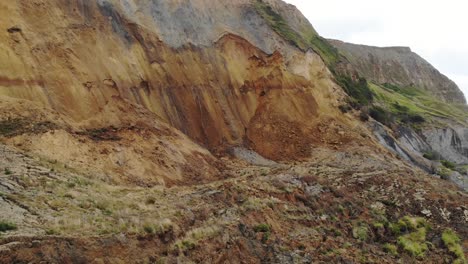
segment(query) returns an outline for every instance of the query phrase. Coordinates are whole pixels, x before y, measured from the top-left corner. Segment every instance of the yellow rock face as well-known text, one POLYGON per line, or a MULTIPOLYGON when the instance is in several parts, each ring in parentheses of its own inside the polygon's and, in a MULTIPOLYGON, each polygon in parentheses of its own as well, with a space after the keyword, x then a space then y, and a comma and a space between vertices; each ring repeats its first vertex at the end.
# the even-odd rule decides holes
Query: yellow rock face
MULTIPOLYGON (((134 127, 138 119, 137 112, 147 112, 145 122, 150 119, 163 121, 180 130, 194 140, 212 149, 221 149, 230 145, 247 144, 268 158, 279 159, 309 156, 311 145, 325 143, 344 144, 357 135, 349 129, 354 122, 337 111, 337 106, 344 96, 340 88, 333 82, 330 74, 319 56, 312 52, 304 53, 278 41, 278 51, 269 55, 237 34, 244 35, 242 30, 227 30, 209 45, 192 44, 189 38, 183 46, 175 47, 162 41, 157 30, 149 23, 151 19, 144 11, 135 13, 135 17, 129 18, 117 3, 102 1, 86 1, 44 0, 24 1, 19 0, 0 2, 0 98, 23 99, 50 110, 62 119, 64 124, 78 130, 108 127, 134 127)), ((93 152, 53 154, 61 152, 50 150, 48 156, 78 157, 88 155, 93 152)), ((25 144, 41 153, 41 143, 25 144)), ((43 135, 38 140, 43 144, 54 140, 43 135)), ((149 150, 145 148, 143 158, 135 156, 135 160, 149 158, 149 150)), ((238 1, 231 5, 248 6, 248 1, 238 1)), ((164 170, 165 180, 175 170, 164 170)), ((134 6, 143 6, 147 3, 131 1, 134 6)), ((64 148, 81 149, 71 143, 64 148)), ((189 142, 181 133, 175 132, 185 142, 189 142)), ((132 168, 127 168, 136 175, 142 173, 132 168)), ((197 145, 191 151, 205 151, 197 145)), ((184 173, 178 171, 176 179, 184 173)), ((170 160, 180 159, 169 155, 170 160)), ((135 137, 128 134, 125 138, 135 137)))

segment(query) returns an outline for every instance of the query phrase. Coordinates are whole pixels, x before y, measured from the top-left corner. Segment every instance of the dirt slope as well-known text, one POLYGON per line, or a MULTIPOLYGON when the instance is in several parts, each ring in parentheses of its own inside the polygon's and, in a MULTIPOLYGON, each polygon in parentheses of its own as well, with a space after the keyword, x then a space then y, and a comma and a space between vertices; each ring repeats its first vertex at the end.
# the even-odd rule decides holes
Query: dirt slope
MULTIPOLYGON (((457 259, 462 262, 468 235, 468 199, 465 193, 449 182, 427 174, 386 150, 363 121, 359 111, 339 109, 351 101, 327 66, 332 62, 343 67, 352 66, 332 52, 329 59, 309 49, 309 37, 323 44, 310 24, 295 7, 278 0, 189 1, 111 0, 13 0, 0 3, 0 263, 343 263, 444 263, 457 259)), ((361 82, 357 75, 344 82, 361 82)))

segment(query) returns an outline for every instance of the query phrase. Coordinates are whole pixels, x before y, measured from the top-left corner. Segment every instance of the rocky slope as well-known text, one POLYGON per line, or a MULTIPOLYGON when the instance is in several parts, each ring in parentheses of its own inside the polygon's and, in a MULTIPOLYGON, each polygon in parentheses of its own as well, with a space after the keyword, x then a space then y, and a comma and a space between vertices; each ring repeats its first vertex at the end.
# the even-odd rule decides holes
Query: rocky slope
POLYGON ((456 229, 466 245, 468 213, 466 205, 467 194, 456 190, 453 185, 414 169, 385 151, 375 154, 371 148, 348 148, 345 152, 326 149, 315 149, 314 159, 292 166, 260 167, 237 161, 224 159, 231 172, 230 179, 190 187, 182 186, 171 188, 158 187, 144 188, 110 184, 72 172, 62 165, 30 157, 4 146, 0 146, 0 166, 8 168, 9 173, 0 177, 0 207, 4 217, 17 224, 17 228, 0 241, 0 263, 24 263, 44 261, 52 263, 251 263, 301 263, 322 262, 331 263, 354 262, 394 263, 401 262, 441 263, 457 257, 448 251, 440 235, 449 227, 456 229), (402 239, 414 235, 415 229, 403 223, 408 220, 427 223, 418 227, 425 236, 410 243, 418 248, 430 242, 432 247, 419 251, 405 251, 402 239))
MULTIPOLYGON (((336 120, 338 103, 344 96, 319 56, 311 50, 305 53, 291 45, 274 31, 255 10, 254 1, 232 1, 228 3, 205 1, 167 2, 135 1, 13 1, 2 3, 1 27, 7 29, 1 32, 2 57, 0 95, 33 101, 53 110, 68 118, 69 124, 82 129, 98 129, 112 125, 119 127, 124 125, 127 108, 137 105, 154 114, 200 143, 212 149, 249 142, 258 152, 270 158, 303 157, 309 154, 290 142, 283 142, 284 127, 306 143, 318 140, 316 126, 321 123, 347 127, 353 121, 336 120), (113 119, 109 120, 107 111, 113 111, 113 119), (270 142, 262 140, 265 134, 269 134, 270 142)), ((272 1, 271 5, 286 12, 294 27, 301 29, 305 20, 298 11, 280 1, 272 1)), ((337 134, 329 136, 340 138, 337 134)))
MULTIPOLYGON (((349 141, 354 136, 337 134, 354 121, 345 119, 330 121, 338 112, 335 104, 345 95, 333 81, 319 56, 311 51, 304 53, 288 44, 266 24, 249 1, 236 1, 212 4, 208 1, 173 2, 67 1, 10 1, 2 3, 1 37, 0 94, 5 101, 20 99, 26 109, 32 101, 45 109, 39 118, 36 113, 25 118, 21 108, 11 112, 6 103, 2 118, 7 137, 11 143, 44 156, 80 167, 84 164, 114 176, 107 177, 121 179, 150 184, 180 181, 187 169, 178 160, 200 161, 205 154, 181 158, 164 149, 130 147, 130 142, 141 142, 152 135, 129 136, 128 144, 113 140, 91 147, 80 139, 73 139, 74 134, 99 134, 115 128, 122 134, 133 128, 141 129, 142 122, 151 129, 159 130, 159 121, 147 122, 147 118, 163 121, 180 130, 197 142, 213 150, 224 149, 229 146, 247 143, 268 158, 283 159, 308 156, 310 152, 303 144, 320 143, 326 137, 336 142, 349 141), (16 128, 23 122, 48 123, 39 136, 8 132, 10 127, 16 128), (332 132, 323 137, 317 128, 321 124, 332 132), (104 163, 95 156, 110 156, 104 163)), ((288 8, 289 19, 299 27, 304 19, 297 10, 290 12, 291 7, 279 1, 273 5, 288 8)), ((217 169, 215 165, 208 168, 194 168, 199 178, 212 178, 217 169)), ((159 139, 158 145, 163 147, 165 142, 159 139)), ((157 137, 161 132, 149 132, 157 137)), ((193 147, 189 147, 188 153, 194 152, 193 147)))
MULTIPOLYGON (((389 116, 396 117, 397 121, 379 120, 392 128, 391 136, 395 138, 395 142, 390 143, 380 140, 383 144, 404 158, 424 168, 430 173, 440 173, 443 177, 451 179, 464 189, 468 191, 468 177, 466 169, 468 158, 466 132, 468 128, 468 112, 464 95, 455 84, 445 76, 441 74, 427 62, 408 48, 402 47, 393 47, 383 48, 351 44, 331 39, 332 44, 346 57, 362 76, 373 82, 372 90, 375 95, 375 103, 387 111, 389 116), (444 167, 444 163, 453 163, 458 165, 458 169, 444 167), (407 120, 402 119, 398 117, 405 116, 407 120)), ((389 137, 380 129, 374 131, 381 137, 389 137)))
POLYGON ((465 96, 454 82, 441 73, 417 54, 413 52, 407 47, 384 47, 384 48, 353 44, 337 40, 329 40, 339 51, 345 55, 356 68, 361 75, 378 84, 383 84, 387 83, 397 85, 402 87, 415 86, 424 90, 442 100, 449 103, 453 103, 466 104, 465 96))
MULTIPOLYGON (((385 91, 364 79, 365 73, 323 39, 295 7, 278 0, 191 1, 107 0, 17 0, 0 2, 0 75, 0 263, 48 262, 53 263, 280 263, 435 262, 463 261, 468 235, 468 196, 454 185, 419 169, 391 152, 397 143, 410 161, 428 162, 420 155, 412 155, 389 128, 372 120, 366 123, 363 113, 372 101, 372 92, 385 91), (363 110, 347 109, 347 103, 363 110)), ((451 108, 435 117, 443 120, 451 108)), ((462 120, 462 112, 450 115, 462 120)), ((418 141, 424 147, 430 137, 418 141)))

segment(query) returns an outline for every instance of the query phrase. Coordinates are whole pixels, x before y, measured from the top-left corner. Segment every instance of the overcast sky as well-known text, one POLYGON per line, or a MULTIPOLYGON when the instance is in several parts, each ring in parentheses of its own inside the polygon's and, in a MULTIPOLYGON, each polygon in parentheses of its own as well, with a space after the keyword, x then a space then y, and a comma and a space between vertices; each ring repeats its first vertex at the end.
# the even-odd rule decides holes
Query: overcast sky
POLYGON ((399 0, 387 1, 365 0, 284 0, 287 2, 296 5, 309 20, 320 34, 327 38, 333 38, 353 43, 380 46, 407 46, 427 60, 440 71, 456 82, 468 97, 468 1, 464 0, 399 0))

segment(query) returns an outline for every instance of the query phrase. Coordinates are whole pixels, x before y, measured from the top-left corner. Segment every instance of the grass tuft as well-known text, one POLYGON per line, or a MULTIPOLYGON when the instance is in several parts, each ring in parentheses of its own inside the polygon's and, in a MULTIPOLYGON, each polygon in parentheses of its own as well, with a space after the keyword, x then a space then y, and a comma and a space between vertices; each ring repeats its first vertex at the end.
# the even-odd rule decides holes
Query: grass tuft
POLYGON ((428 249, 428 247, 426 243, 426 228, 422 227, 416 230, 416 231, 399 237, 397 241, 398 241, 398 245, 400 246, 407 252, 411 255, 415 257, 422 257, 428 249))
POLYGON ((4 221, 0 221, 0 232, 5 232, 10 231, 18 229, 17 228, 16 224, 9 222, 4 221))
POLYGON ((461 244, 461 240, 453 230, 449 229, 448 229, 443 232, 442 236, 442 240, 444 244, 448 249, 456 258, 453 263, 458 263, 462 264, 467 263, 466 260, 461 244))

